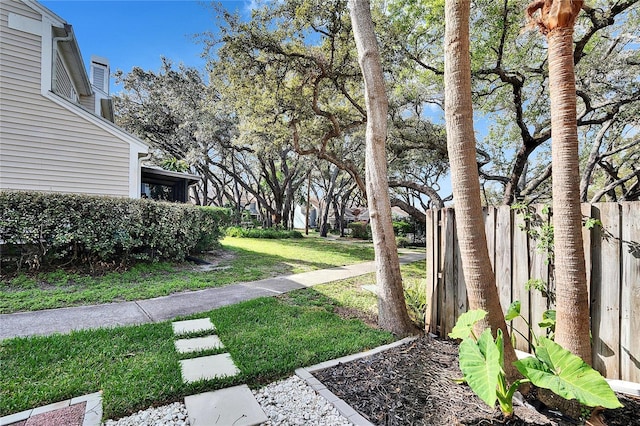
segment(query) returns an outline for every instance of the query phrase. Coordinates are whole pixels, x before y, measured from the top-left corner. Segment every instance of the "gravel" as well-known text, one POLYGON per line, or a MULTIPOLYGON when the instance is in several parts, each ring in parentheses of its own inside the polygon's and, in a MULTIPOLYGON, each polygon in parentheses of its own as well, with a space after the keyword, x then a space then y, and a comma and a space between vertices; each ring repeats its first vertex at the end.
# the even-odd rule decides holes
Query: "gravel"
POLYGON ((116 421, 112 420, 108 420, 103 424, 106 426, 185 426, 189 425, 186 408, 183 403, 176 402, 171 404, 140 411, 128 417, 122 418, 116 421))
POLYGON ((253 391, 254 395, 269 419, 263 426, 288 426, 298 425, 321 426, 348 426, 352 424, 336 410, 337 409, 324 398, 319 395, 305 382, 296 375, 282 381, 270 384, 263 388, 253 391))
MULTIPOLYGON (((261 426, 288 426, 305 425, 312 426, 351 426, 350 422, 338 412, 336 408, 325 399, 319 395, 301 379, 296 376, 293 376, 284 380, 270 384, 260 389, 252 391, 269 420, 261 426)), ((107 420, 104 426, 188 426, 187 411, 183 403, 176 402, 172 404, 140 411, 134 415, 117 420, 107 420)))

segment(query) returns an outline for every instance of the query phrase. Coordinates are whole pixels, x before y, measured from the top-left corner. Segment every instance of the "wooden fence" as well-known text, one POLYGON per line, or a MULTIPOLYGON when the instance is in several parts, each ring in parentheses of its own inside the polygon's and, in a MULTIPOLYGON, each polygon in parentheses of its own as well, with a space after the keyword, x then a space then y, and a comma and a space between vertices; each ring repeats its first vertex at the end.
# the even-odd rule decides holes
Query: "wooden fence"
MULTIPOLYGON (((600 220, 603 226, 597 225, 591 229, 582 228, 590 296, 594 367, 608 378, 625 380, 640 383, 640 202, 582 204, 582 215, 600 220)), ((552 266, 548 263, 546 250, 539 248, 540 240, 526 230, 537 230, 550 220, 543 206, 531 206, 531 219, 527 220, 508 206, 484 208, 485 224, 489 251, 502 306, 505 310, 514 299, 522 302, 522 312, 536 333, 540 332, 539 322, 544 311, 553 307, 552 301, 538 290, 525 290, 525 283, 532 278, 542 280, 553 288, 552 266)), ((428 331, 444 336, 450 332, 458 316, 467 310, 468 302, 455 230, 455 214, 452 208, 427 211, 427 301, 426 326, 428 331)), ((515 320, 512 327, 530 338, 528 329, 522 320, 515 320)), ((516 348, 529 352, 528 341, 513 332, 516 337, 516 348)))

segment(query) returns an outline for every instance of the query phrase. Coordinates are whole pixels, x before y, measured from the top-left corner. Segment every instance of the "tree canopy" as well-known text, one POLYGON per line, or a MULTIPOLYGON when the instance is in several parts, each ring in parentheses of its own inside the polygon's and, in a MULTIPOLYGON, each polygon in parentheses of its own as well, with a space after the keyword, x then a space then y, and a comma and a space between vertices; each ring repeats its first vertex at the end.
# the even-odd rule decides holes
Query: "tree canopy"
MULTIPOLYGON (((291 224, 292 206, 302 199, 301 184, 309 175, 319 198, 341 197, 350 203, 365 200, 364 167, 364 132, 366 120, 363 85, 346 1, 289 0, 265 3, 246 18, 211 5, 219 29, 199 36, 208 62, 206 75, 184 65, 176 65, 164 58, 159 72, 135 68, 128 74, 117 72, 125 90, 116 97, 117 123, 151 144, 157 165, 167 160, 186 161, 192 171, 204 177, 197 190, 198 204, 233 205, 240 213, 251 199, 273 223, 291 224), (320 162, 334 166, 339 180, 348 176, 359 196, 354 197, 351 185, 333 186, 349 192, 329 195, 320 189, 320 162)), ((472 89, 478 132, 477 159, 485 204, 546 200, 550 191, 550 120, 548 95, 548 66, 544 39, 524 30, 526 0, 475 0, 470 11, 472 89)), ((449 170, 442 116, 444 86, 443 75, 444 0, 394 0, 372 3, 372 14, 389 98, 387 152, 391 202, 422 221, 424 209, 443 206, 452 196, 445 191, 449 170)), ((581 170, 581 201, 637 200, 640 195, 640 181, 638 123, 640 99, 640 56, 637 31, 640 22, 638 0, 595 0, 585 7, 577 20, 574 41, 581 170)))

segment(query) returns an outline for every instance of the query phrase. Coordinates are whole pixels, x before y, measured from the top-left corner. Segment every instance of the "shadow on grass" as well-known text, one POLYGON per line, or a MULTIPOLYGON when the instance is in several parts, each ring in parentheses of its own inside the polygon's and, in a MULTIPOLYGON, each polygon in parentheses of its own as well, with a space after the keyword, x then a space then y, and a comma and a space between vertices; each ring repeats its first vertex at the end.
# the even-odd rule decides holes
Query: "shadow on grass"
MULTIPOLYGON (((313 289, 302 289, 280 297, 260 298, 192 316, 211 318, 223 343, 242 373, 236 377, 210 380, 189 384, 182 384, 179 361, 183 356, 176 352, 170 322, 75 332, 65 335, 11 339, 0 342, 0 416, 102 390, 105 418, 118 418, 148 407, 179 400, 185 396, 243 383, 255 387, 292 374, 295 369, 364 350, 394 341, 392 334, 368 326, 356 319, 345 319, 334 313, 343 302, 313 289)), ((363 293, 356 296, 367 299, 362 303, 371 303, 371 295, 363 293)))
POLYGON ((7 313, 146 299, 182 292, 223 286, 239 282, 248 282, 281 275, 287 275, 300 272, 334 267, 341 265, 373 260, 373 249, 369 247, 360 247, 314 239, 290 240, 269 240, 251 241, 247 239, 226 239, 234 244, 228 243, 223 246, 223 251, 235 253, 230 258, 220 261, 218 270, 200 271, 193 268, 186 269, 184 264, 174 265, 163 263, 137 265, 128 271, 111 273, 98 277, 84 276, 59 270, 48 273, 22 274, 10 282, 0 282, 0 313, 7 313))

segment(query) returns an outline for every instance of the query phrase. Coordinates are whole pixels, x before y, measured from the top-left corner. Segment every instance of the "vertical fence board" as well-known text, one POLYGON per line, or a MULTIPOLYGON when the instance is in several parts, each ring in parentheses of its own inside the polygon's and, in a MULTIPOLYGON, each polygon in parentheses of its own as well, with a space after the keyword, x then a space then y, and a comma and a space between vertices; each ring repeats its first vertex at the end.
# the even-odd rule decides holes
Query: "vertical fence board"
POLYGON ((435 297, 436 301, 436 314, 435 323, 436 333, 441 333, 440 327, 441 325, 441 319, 443 316, 443 289, 445 281, 444 270, 444 259, 443 252, 446 250, 444 238, 444 222, 443 224, 444 209, 439 209, 435 218, 435 223, 437 231, 436 235, 437 239, 434 245, 434 252, 435 250, 434 259, 437 266, 437 284, 435 297))
POLYGON ((491 265, 495 273, 495 258, 496 252, 495 248, 496 228, 496 207, 487 206, 483 207, 485 229, 487 244, 491 265))
MULTIPOLYGON (((530 269, 529 278, 542 280, 549 290, 549 272, 548 251, 538 247, 538 241, 529 235, 529 249, 530 269)), ((530 293, 530 307, 528 320, 534 333, 539 336, 543 333, 542 329, 538 325, 542 318, 543 314, 550 306, 547 297, 541 291, 531 288, 530 293)), ((545 210, 544 206, 540 205, 535 208, 535 214, 541 225, 548 224, 550 219, 548 214, 545 214, 545 210)))
POLYGON ((455 284, 456 284, 455 291, 455 303, 454 320, 452 328, 459 315, 467 311, 467 294, 460 249, 460 245, 456 243, 455 254, 455 273, 456 277, 455 284))
POLYGON ((599 274, 601 279, 592 281, 590 298, 592 319, 593 353, 593 366, 606 377, 615 379, 619 378, 620 306, 620 262, 615 260, 620 260, 620 207, 618 203, 599 203, 593 206, 599 213, 599 218, 602 223, 602 229, 598 233, 600 237, 599 248, 594 251, 597 257, 593 262, 598 264, 599 274))
MULTIPOLYGON (((590 291, 591 291, 592 273, 592 247, 593 231, 583 226, 582 234, 583 240, 583 246, 585 257, 585 265, 587 276, 587 287, 589 294, 589 300, 591 300, 590 291)), ((591 204, 583 203, 581 207, 583 219, 588 219, 594 217, 595 212, 592 212, 592 208, 591 204)))
POLYGON ((446 249, 442 254, 444 261, 443 269, 444 275, 444 279, 442 287, 443 291, 443 312, 440 332, 445 336, 451 331, 455 322, 455 293, 457 285, 455 258, 457 242, 455 236, 455 217, 453 208, 448 208, 443 211, 443 235, 446 249))
POLYGON ((438 272, 435 246, 437 241, 436 236, 438 224, 437 217, 437 210, 426 210, 425 217, 426 257, 426 302, 425 325, 425 331, 429 332, 436 333, 437 315, 437 294, 438 272), (434 293, 436 297, 434 300, 434 293))
POLYGON ((622 240, 622 273, 621 322, 621 343, 620 347, 621 367, 621 379, 640 383, 640 203, 634 202, 622 203, 622 230, 621 234, 622 240))
MULTIPOLYGON (((515 214, 513 218, 512 237, 513 244, 512 248, 513 254, 513 268, 512 272, 513 276, 512 287, 512 301, 519 300, 521 303, 521 312, 528 314, 529 310, 529 292, 525 290, 525 285, 529 278, 529 248, 527 232, 521 228, 526 225, 525 221, 521 215, 515 214)), ((517 318, 512 322, 514 329, 520 333, 513 333, 516 339, 516 348, 529 353, 529 341, 530 337, 528 327, 522 318, 517 318)))
POLYGON ((512 247, 511 242, 511 210, 509 206, 499 206, 496 211, 495 246, 495 264, 494 268, 500 301, 504 312, 510 304, 512 299, 511 286, 512 269, 511 258, 512 247))

